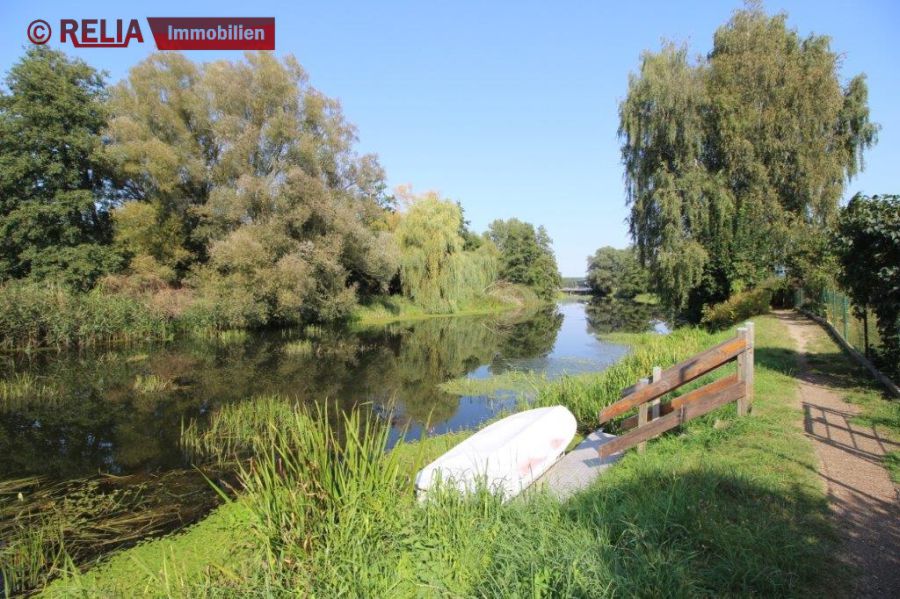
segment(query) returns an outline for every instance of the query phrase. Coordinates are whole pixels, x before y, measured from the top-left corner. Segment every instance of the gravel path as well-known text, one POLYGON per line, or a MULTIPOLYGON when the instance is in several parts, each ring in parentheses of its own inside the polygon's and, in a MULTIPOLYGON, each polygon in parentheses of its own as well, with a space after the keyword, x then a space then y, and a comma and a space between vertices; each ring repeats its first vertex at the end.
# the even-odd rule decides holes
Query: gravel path
POLYGON ((820 463, 819 473, 826 487, 836 528, 844 539, 844 553, 841 558, 855 568, 859 575, 855 581, 853 597, 900 597, 900 493, 881 464, 881 455, 899 447, 870 427, 852 423, 851 419, 859 410, 844 401, 839 388, 830 384, 829 377, 809 363, 807 349, 809 340, 821 331, 818 324, 793 312, 780 312, 776 315, 786 326, 799 352, 797 377, 800 381, 799 400, 804 416, 804 428, 815 447, 820 463))

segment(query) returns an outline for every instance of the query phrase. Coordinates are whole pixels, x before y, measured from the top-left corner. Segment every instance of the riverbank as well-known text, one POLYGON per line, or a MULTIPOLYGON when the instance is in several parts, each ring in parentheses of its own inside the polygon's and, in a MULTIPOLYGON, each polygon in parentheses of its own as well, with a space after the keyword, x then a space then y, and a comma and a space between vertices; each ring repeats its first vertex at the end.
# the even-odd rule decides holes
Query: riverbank
MULTIPOLYGON (((321 506, 328 517, 308 523, 274 520, 262 498, 298 501, 297 494, 282 487, 278 476, 249 492, 186 532, 126 550, 82 576, 56 581, 49 591, 60 594, 79 589, 92 594, 187 594, 267 588, 276 593, 297 590, 314 594, 350 593, 413 595, 425 592, 493 596, 536 593, 642 595, 665 587, 677 595, 793 595, 847 592, 847 571, 835 557, 836 537, 828 518, 828 503, 816 474, 816 456, 798 424, 800 414, 795 402, 797 353, 782 323, 770 316, 757 318, 756 397, 752 418, 736 419, 731 405, 686 425, 680 432, 650 443, 646 454, 631 453, 591 487, 561 505, 539 494, 504 505, 485 495, 462 501, 448 496, 420 507, 411 496, 410 475, 459 439, 439 437, 404 445, 396 452, 356 455, 356 467, 387 477, 378 483, 347 465, 331 464, 355 482, 321 506), (196 550, 206 545, 230 548, 227 555, 196 550)), ((575 406, 581 427, 589 428, 596 408, 615 399, 622 378, 646 359, 668 366, 695 345, 706 347, 723 336, 692 330, 664 337, 636 339, 635 350, 617 371, 558 380, 540 389, 539 400, 575 406), (671 347, 661 340, 681 338, 671 347)))
POLYGON ((356 307, 351 314, 350 321, 353 325, 363 327, 384 325, 396 322, 424 320, 433 318, 488 315, 518 310, 536 309, 554 303, 539 299, 529 288, 520 285, 505 284, 497 286, 479 298, 457 305, 454 310, 443 312, 431 312, 400 295, 378 297, 356 307))
MULTIPOLYGON (((0 350, 15 351, 30 351, 42 348, 62 349, 76 347, 106 346, 125 343, 135 344, 173 340, 176 336, 215 337, 235 331, 249 331, 253 330, 214 316, 215 310, 196 300, 189 290, 167 289, 129 294, 100 289, 80 293, 60 286, 15 282, 0 285, 0 350)), ((399 295, 377 297, 355 307, 344 320, 354 326, 376 326, 403 321, 411 321, 442 317, 487 315, 539 307, 548 303, 538 299, 531 290, 519 285, 501 284, 484 295, 444 312, 431 312, 399 295)), ((298 321, 293 326, 304 324, 298 321)))

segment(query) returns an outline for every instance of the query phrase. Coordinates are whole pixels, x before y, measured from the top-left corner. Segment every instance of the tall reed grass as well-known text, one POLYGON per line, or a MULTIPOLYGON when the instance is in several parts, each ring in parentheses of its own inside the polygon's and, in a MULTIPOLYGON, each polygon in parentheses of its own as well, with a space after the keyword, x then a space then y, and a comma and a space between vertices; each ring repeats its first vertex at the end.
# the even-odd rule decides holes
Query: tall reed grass
POLYGON ((77 293, 59 286, 22 282, 8 282, 0 286, 0 349, 31 349, 39 347, 62 348, 79 345, 92 345, 115 342, 131 342, 169 338, 174 331, 169 319, 138 300, 123 295, 109 294, 97 289, 88 293, 77 293))

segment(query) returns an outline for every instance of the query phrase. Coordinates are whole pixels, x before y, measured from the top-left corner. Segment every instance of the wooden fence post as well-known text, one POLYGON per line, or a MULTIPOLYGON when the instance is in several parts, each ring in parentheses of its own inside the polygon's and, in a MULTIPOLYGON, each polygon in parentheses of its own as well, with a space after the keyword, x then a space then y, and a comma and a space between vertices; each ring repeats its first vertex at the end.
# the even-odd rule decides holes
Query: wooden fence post
MULTIPOLYGON (((737 356, 737 368, 738 380, 743 383, 745 392, 743 397, 737 401, 737 416, 743 416, 747 414, 747 403, 746 390, 748 383, 747 365, 748 359, 748 353, 746 349, 737 356)), ((748 331, 746 327, 739 327, 737 330, 737 336, 745 341, 749 347, 748 331)))
MULTIPOLYGON (((660 408, 661 398, 657 398, 651 402, 651 418, 654 420, 660 418, 660 408)), ((662 368, 659 366, 654 366, 652 370, 652 382, 655 383, 660 381, 662 376, 662 368)))
MULTIPOLYGON (((648 403, 642 403, 638 409, 638 428, 647 424, 648 422, 648 403)), ((636 390, 645 387, 648 383, 648 379, 641 379, 636 386, 636 390)), ((646 442, 638 443, 637 449, 639 453, 643 453, 646 448, 646 442)))
POLYGON ((748 320, 745 324, 747 331, 747 346, 745 362, 746 374, 745 401, 744 399, 745 406, 744 415, 748 414, 752 410, 752 406, 754 395, 754 377, 755 359, 754 355, 755 339, 755 324, 748 320))

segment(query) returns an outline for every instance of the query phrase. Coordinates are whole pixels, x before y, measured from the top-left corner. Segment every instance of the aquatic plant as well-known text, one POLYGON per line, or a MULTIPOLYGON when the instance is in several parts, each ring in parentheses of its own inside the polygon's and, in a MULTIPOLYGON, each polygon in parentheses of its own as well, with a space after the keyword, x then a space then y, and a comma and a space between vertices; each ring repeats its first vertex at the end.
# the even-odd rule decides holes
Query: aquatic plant
POLYGON ((216 332, 216 339, 221 343, 225 345, 240 344, 246 342, 249 337, 248 331, 243 329, 227 329, 216 332))
POLYGON ((196 462, 204 462, 211 461, 221 463, 232 462, 240 458, 264 452, 269 448, 273 434, 287 423, 296 423, 294 416, 298 406, 296 402, 279 396, 272 395, 258 397, 245 401, 227 404, 213 411, 206 420, 200 419, 193 419, 183 424, 180 439, 181 446, 190 459, 196 462))
MULTIPOLYGON (((103 551, 171 529, 182 522, 181 506, 169 497, 147 492, 146 485, 125 486, 122 480, 105 479, 86 479, 52 484, 40 476, 0 481, 0 573, 5 597, 41 586, 74 561, 82 561, 103 551)), ((175 477, 173 472, 158 488, 174 488, 170 481, 175 477)))
POLYGON ((285 354, 291 356, 307 356, 313 353, 313 346, 312 342, 306 339, 294 341, 285 344, 282 349, 285 354))
POLYGON ((44 382, 26 371, 25 373, 15 373, 10 379, 0 379, 0 411, 8 411, 19 410, 28 405, 39 403, 46 405, 52 405, 60 400, 60 389, 55 385, 44 382))
POLYGON ((160 393, 173 390, 177 387, 171 379, 164 378, 154 374, 146 375, 142 375, 138 374, 133 384, 133 389, 139 393, 145 394, 160 393))
POLYGON ((439 384, 438 388, 448 393, 456 395, 477 396, 481 395, 488 396, 493 396, 501 392, 515 392, 520 394, 533 395, 550 382, 545 374, 531 371, 508 371, 496 375, 480 378, 459 377, 439 384))

